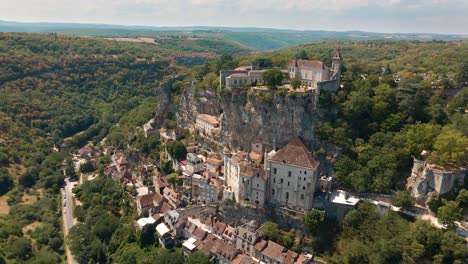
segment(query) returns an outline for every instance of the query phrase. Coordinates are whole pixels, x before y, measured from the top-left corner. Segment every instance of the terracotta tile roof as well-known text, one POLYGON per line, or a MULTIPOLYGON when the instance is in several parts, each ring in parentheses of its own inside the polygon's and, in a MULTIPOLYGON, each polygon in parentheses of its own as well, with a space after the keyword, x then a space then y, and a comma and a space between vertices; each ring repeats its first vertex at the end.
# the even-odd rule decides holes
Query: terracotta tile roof
POLYGON ((156 177, 155 180, 155 186, 156 184, 158 188, 163 188, 169 186, 169 185, 168 181, 164 178, 160 177, 156 177))
POLYGON ((198 118, 209 123, 213 125, 218 125, 219 123, 216 117, 211 115, 204 114, 200 114, 196 117, 198 118))
POLYGON ((154 194, 151 193, 149 194, 139 196, 136 198, 137 202, 139 202, 141 207, 153 206, 153 198, 154 194))
POLYGON ((219 241, 216 246, 216 250, 213 250, 215 254, 221 256, 221 257, 230 261, 231 261, 236 257, 239 252, 236 248, 227 243, 223 241, 219 240, 219 241))
POLYGON ((231 161, 236 164, 240 163, 241 161, 245 160, 245 159, 247 155, 247 153, 243 151, 240 151, 238 152, 231 157, 231 161))
POLYGON ((284 147, 271 157, 270 160, 275 162, 284 163, 297 166, 315 169, 321 164, 313 158, 312 154, 308 148, 307 148, 299 137, 297 137, 292 140, 284 147))
POLYGON ((165 214, 169 211, 172 210, 172 206, 166 202, 163 202, 162 207, 161 205, 160 213, 165 214))
POLYGON ((323 62, 319 61, 305 60, 293 60, 289 62, 289 66, 292 67, 308 68, 319 69, 323 69, 325 68, 323 62))
POLYGON ((160 194, 158 193, 154 193, 153 198, 153 202, 158 203, 156 204, 160 204, 164 201, 164 197, 160 194))
POLYGON ((254 245, 254 248, 259 251, 262 251, 264 248, 267 242, 268 241, 261 239, 263 240, 261 240, 254 245))
POLYGON ((226 228, 227 224, 225 224, 225 223, 221 221, 217 221, 213 226, 213 230, 216 234, 221 235, 222 235, 224 231, 226 228))
POLYGON ((207 163, 210 163, 216 165, 221 165, 223 161, 216 158, 209 157, 208 159, 207 157, 207 163))
POLYGON ((249 155, 250 159, 254 161, 261 161, 261 160, 263 156, 260 154, 254 152, 250 152, 249 155))
POLYGON ((260 169, 247 165, 241 165, 240 168, 240 175, 241 175, 249 177, 253 177, 260 173, 260 169))
POLYGON ((268 241, 267 247, 262 251, 262 254, 276 260, 281 263, 288 264, 294 264, 295 260, 297 259, 298 255, 297 253, 287 249, 280 245, 272 241, 268 241))
POLYGON ((197 238, 197 239, 201 241, 201 240, 205 239, 205 238, 207 234, 207 232, 206 231, 202 229, 197 227, 197 229, 196 227, 194 231, 193 229, 192 235, 197 238))
POLYGON ((231 264, 256 264, 260 263, 256 261, 249 256, 244 254, 240 255, 237 255, 235 259, 233 260, 232 260, 231 264))

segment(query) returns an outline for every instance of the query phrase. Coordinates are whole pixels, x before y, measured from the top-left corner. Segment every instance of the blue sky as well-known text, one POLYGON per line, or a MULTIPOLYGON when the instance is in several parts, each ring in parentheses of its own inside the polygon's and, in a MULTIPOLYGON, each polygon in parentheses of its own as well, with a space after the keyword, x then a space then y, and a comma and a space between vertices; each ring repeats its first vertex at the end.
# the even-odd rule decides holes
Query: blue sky
POLYGON ((468 0, 262 0, 101 0, 0 0, 0 20, 35 22, 62 22, 95 23, 130 25, 167 26, 214 26, 257 27, 321 30, 359 30, 379 32, 397 32, 406 33, 411 32, 461 34, 468 34, 468 0))

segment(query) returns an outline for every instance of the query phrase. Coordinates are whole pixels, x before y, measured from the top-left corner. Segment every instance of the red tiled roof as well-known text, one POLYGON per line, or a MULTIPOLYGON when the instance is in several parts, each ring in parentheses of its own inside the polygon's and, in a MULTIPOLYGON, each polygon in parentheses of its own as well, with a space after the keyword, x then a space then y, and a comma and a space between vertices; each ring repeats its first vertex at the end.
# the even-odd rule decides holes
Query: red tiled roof
POLYGON ((153 197, 153 201, 157 203, 158 204, 162 204, 160 203, 164 201, 164 197, 160 194, 158 193, 154 193, 153 197))
POLYGON ((226 228, 227 224, 225 224, 225 223, 221 221, 217 221, 213 226, 213 231, 217 234, 222 234, 226 228))
POLYGON ((272 241, 268 241, 268 245, 267 246, 262 252, 262 254, 278 261, 285 264, 293 264, 299 255, 297 253, 287 249, 280 245, 272 241))
POLYGON ((308 68, 319 69, 324 69, 324 65, 323 62, 319 61, 305 60, 293 60, 289 62, 289 66, 292 67, 308 68))
POLYGON ((249 177, 253 177, 260 173, 260 169, 247 165, 241 165, 240 168, 240 175, 241 175, 249 177))
POLYGON ((297 166, 315 169, 321 164, 313 158, 312 154, 299 137, 297 137, 292 140, 289 143, 270 158, 271 161, 289 164, 297 166))
POLYGON ((204 114, 200 114, 196 117, 207 122, 213 125, 218 125, 219 123, 216 117, 211 115, 204 114))
POLYGON ((267 242, 268 241, 261 239, 263 240, 261 240, 254 245, 254 248, 259 251, 262 251, 264 247, 267 242))
POLYGON ((166 202, 163 202, 162 207, 161 205, 160 213, 164 214, 165 215, 168 211, 172 210, 172 206, 166 202))
POLYGON ((139 196, 136 198, 139 203, 140 203, 141 207, 153 206, 153 194, 151 193, 149 194, 139 196))

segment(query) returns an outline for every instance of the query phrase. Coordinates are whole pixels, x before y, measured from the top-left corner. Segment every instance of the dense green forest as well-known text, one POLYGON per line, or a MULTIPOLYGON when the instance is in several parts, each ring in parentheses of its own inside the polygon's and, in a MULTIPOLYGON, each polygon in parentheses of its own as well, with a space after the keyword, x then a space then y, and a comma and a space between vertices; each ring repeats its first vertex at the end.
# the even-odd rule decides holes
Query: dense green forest
MULTIPOLYGON (((196 89, 219 89, 218 70, 229 69, 255 61, 270 65, 283 66, 293 58, 319 59, 329 63, 335 44, 317 43, 269 53, 261 53, 246 57, 234 57, 228 54, 213 58, 214 54, 242 52, 246 47, 224 46, 223 42, 181 39, 170 37, 160 41, 163 45, 49 35, 0 33, 0 210, 0 228, 0 264, 5 259, 10 263, 58 263, 64 260, 63 236, 61 231, 59 190, 64 180, 62 169, 72 164, 68 153, 90 141, 98 142, 107 135, 112 145, 155 157, 159 156, 159 140, 152 138, 146 140, 142 134, 133 130, 153 116, 158 104, 152 99, 158 86, 170 77, 189 72, 196 81, 196 89), (189 70, 177 63, 187 58, 212 59, 189 70), (53 151, 53 145, 64 151, 53 151)), ((332 143, 341 149, 343 155, 335 161, 336 169, 334 176, 339 186, 352 191, 385 193, 403 189, 414 157, 424 150, 430 151, 429 161, 446 168, 467 165, 468 121, 465 111, 468 104, 468 44, 457 42, 409 42, 369 41, 339 43, 344 59, 343 89, 336 94, 321 93, 319 103, 325 118, 317 128, 318 139, 332 143)), ((99 177, 77 189, 76 194, 83 204, 75 209, 80 223, 71 230, 70 241, 72 252, 84 263, 184 263, 180 250, 164 250, 158 247, 156 236, 132 232, 133 208, 126 193, 110 179, 99 177)), ((461 241, 454 233, 438 230, 423 222, 406 220, 392 213, 379 219, 365 204, 347 216, 336 242, 336 253, 329 252, 331 261, 338 263, 450 263, 460 261, 466 254, 461 241)), ((435 211, 447 216, 447 211, 467 208, 466 183, 460 183, 450 202, 440 198, 435 211)), ((172 85, 172 96, 176 104, 185 85, 183 81, 172 85)), ((176 127, 173 119, 165 121, 165 127, 176 127)), ((194 256, 204 260, 204 256, 194 256)))
POLYGON ((175 60, 180 56, 191 57, 195 54, 174 53, 149 44, 119 42, 96 39, 67 37, 55 35, 19 34, 0 34, 0 206, 1 210, 0 223, 0 255, 15 263, 59 263, 64 256, 60 216, 60 208, 59 189, 63 182, 64 177, 61 171, 63 160, 70 164, 68 152, 53 152, 52 147, 66 147, 70 150, 80 147, 90 140, 100 140, 106 135, 109 128, 120 120, 123 115, 142 104, 146 106, 145 99, 153 95, 160 82, 183 71, 182 67, 176 65, 175 60))

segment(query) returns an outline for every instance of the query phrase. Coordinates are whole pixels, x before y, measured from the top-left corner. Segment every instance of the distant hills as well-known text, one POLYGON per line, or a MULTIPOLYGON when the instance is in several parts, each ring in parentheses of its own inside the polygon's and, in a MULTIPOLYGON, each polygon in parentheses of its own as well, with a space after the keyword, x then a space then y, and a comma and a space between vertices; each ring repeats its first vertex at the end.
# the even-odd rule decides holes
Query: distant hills
POLYGON ((357 40, 374 40, 378 39, 399 40, 418 40, 423 41, 442 40, 447 41, 464 40, 468 40, 468 35, 450 35, 427 33, 383 33, 356 31, 337 31, 307 30, 303 31, 297 30, 258 28, 243 28, 196 26, 192 27, 162 27, 140 26, 132 26, 97 24, 59 23, 29 23, 6 21, 0 21, 0 32, 56 33, 65 35, 80 36, 111 37, 126 37, 133 38, 140 37, 159 38, 165 36, 178 36, 182 38, 193 38, 216 39, 235 42, 246 48, 259 51, 277 49, 300 44, 318 41, 357 40))

